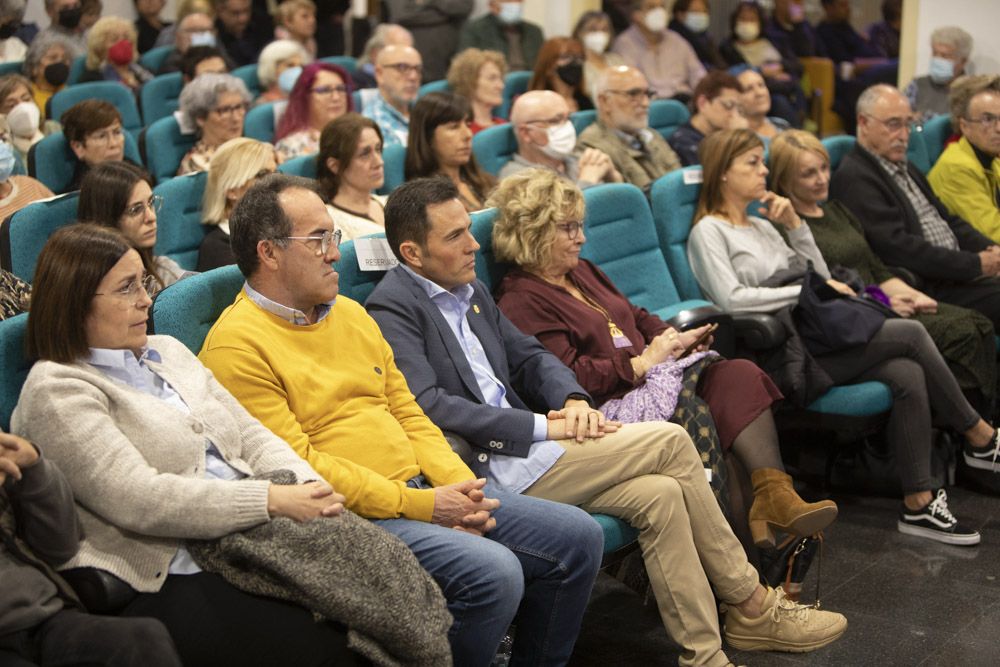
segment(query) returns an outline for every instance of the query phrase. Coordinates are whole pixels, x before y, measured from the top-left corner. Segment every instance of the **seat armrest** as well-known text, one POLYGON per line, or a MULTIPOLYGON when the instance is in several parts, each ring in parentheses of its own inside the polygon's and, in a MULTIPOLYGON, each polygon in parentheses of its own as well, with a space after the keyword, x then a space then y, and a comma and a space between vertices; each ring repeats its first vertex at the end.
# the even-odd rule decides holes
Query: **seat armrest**
POLYGON ((902 280, 914 289, 921 290, 925 289, 925 281, 920 277, 910 270, 904 267, 894 266, 889 266, 888 268, 894 275, 896 277, 902 280))
POLYGON ((695 328, 712 323, 718 324, 718 328, 713 335, 714 341, 711 348, 726 357, 733 357, 735 350, 736 333, 733 324, 733 317, 713 304, 680 311, 666 322, 679 331, 695 328))
POLYGON ((736 338, 744 348, 755 351, 772 349, 783 344, 787 336, 784 328, 778 320, 770 314, 760 313, 733 313, 732 318, 736 338))

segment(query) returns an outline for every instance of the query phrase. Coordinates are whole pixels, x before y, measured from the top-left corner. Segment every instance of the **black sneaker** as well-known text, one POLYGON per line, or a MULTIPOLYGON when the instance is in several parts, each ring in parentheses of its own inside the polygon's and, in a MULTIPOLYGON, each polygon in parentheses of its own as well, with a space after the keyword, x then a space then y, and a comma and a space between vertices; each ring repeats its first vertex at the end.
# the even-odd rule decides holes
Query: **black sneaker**
POLYGON ((904 505, 901 511, 897 525, 898 530, 902 533, 926 538, 953 545, 974 545, 979 544, 981 538, 979 532, 961 525, 948 509, 946 492, 943 488, 937 490, 934 498, 925 506, 918 510, 910 510, 904 505))
POLYGON ((970 443, 966 440, 963 449, 964 460, 967 466, 973 468, 1000 472, 1000 438, 1000 430, 995 430, 993 437, 988 445, 983 448, 973 448, 970 443))

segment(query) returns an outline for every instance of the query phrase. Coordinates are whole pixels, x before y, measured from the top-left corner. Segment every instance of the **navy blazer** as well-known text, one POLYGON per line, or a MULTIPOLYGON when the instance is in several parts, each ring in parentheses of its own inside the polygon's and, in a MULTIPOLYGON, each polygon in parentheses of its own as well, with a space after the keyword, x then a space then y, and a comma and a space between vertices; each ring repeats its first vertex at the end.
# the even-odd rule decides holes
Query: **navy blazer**
POLYGON ((956 236, 960 250, 953 250, 932 245, 924 239, 920 221, 907 196, 885 172, 874 156, 857 144, 852 151, 847 154, 831 180, 830 195, 847 206, 861 222, 867 239, 876 253, 886 265, 903 267, 928 280, 968 282, 982 274, 978 253, 994 243, 960 217, 950 214, 934 193, 925 178, 912 163, 908 163, 908 173, 956 236))
POLYGON ((443 430, 461 436, 478 449, 472 467, 478 476, 484 476, 492 453, 525 457, 533 441, 534 413, 529 404, 541 411, 561 408, 570 395, 578 393, 592 402, 588 394, 578 383, 573 372, 534 338, 521 332, 501 312, 483 283, 476 279, 467 321, 480 342, 495 373, 506 389, 506 398, 513 409, 497 408, 486 404, 471 367, 459 342, 442 314, 423 289, 401 266, 387 272, 364 304, 393 349, 396 361, 418 403, 432 421, 443 430))

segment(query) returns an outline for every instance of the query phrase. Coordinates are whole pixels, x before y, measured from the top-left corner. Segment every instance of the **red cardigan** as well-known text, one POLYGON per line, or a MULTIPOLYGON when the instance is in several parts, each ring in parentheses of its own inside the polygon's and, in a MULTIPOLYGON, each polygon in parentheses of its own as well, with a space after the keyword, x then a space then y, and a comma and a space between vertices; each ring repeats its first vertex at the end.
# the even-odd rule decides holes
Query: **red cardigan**
POLYGON ((654 337, 670 327, 658 317, 630 303, 602 271, 586 260, 582 260, 570 275, 580 290, 606 310, 614 322, 633 344, 629 347, 615 348, 605 316, 566 291, 520 269, 514 269, 505 276, 497 291, 497 302, 504 314, 522 331, 535 336, 548 349, 575 372, 578 381, 600 405, 610 399, 620 397, 644 381, 635 377, 630 358, 640 354, 654 337))

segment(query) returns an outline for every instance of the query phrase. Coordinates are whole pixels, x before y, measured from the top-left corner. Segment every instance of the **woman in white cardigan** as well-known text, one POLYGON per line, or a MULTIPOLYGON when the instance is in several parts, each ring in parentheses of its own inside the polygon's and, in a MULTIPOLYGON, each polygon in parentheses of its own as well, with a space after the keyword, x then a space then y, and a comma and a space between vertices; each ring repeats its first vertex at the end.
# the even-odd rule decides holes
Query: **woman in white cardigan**
POLYGON ((90 567, 106 571, 137 592, 121 614, 158 617, 169 629, 184 664, 354 664, 343 627, 317 622, 306 608, 241 592, 217 575, 200 570, 184 546, 186 539, 214 539, 285 516, 300 521, 341 514, 344 500, 283 442, 248 414, 180 342, 165 336, 146 337, 146 322, 151 301, 143 288, 144 268, 140 256, 118 231, 90 224, 67 227, 53 235, 39 257, 27 334, 28 355, 35 360, 12 418, 13 431, 40 443, 64 472, 74 491, 85 536, 77 555, 59 569, 90 567), (279 469, 291 470, 299 484, 284 486, 242 478, 279 469))

